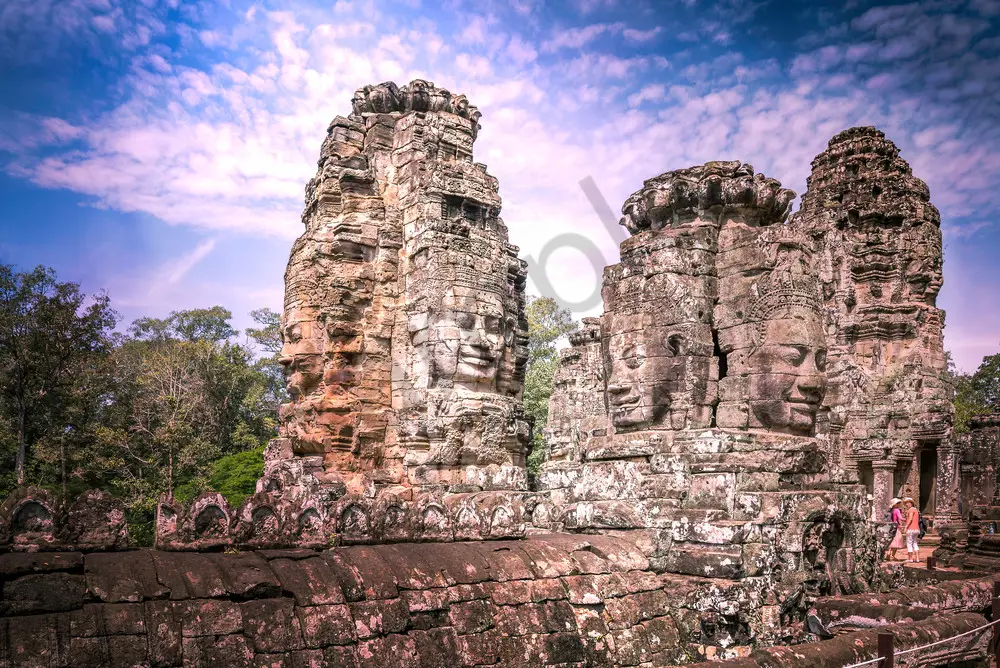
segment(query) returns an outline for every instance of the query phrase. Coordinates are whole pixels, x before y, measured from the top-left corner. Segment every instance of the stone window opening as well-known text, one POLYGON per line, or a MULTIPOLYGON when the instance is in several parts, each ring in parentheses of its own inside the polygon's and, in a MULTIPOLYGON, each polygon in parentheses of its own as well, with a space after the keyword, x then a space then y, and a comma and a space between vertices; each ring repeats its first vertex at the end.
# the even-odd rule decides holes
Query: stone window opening
POLYGON ((718 381, 728 376, 728 354, 722 351, 720 347, 718 330, 712 329, 713 349, 713 355, 718 359, 718 381))
POLYGON ((438 159, 441 160, 451 162, 456 161, 458 150, 456 146, 447 142, 442 141, 438 148, 438 159))
POLYGON ((483 205, 468 199, 456 196, 447 195, 442 201, 441 206, 442 217, 446 219, 462 218, 473 224, 485 224, 488 208, 483 205))

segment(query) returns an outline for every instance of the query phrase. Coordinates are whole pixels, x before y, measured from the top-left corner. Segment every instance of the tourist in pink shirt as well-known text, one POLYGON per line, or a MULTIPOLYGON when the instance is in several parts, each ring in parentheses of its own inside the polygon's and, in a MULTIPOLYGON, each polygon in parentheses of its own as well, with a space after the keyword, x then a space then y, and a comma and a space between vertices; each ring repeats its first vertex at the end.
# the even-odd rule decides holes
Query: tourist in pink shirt
POLYGON ((894 497, 891 501, 890 521, 896 525, 896 531, 892 541, 888 549, 888 559, 892 561, 896 560, 896 551, 906 546, 904 542, 903 525, 904 515, 900 508, 901 500, 894 497))

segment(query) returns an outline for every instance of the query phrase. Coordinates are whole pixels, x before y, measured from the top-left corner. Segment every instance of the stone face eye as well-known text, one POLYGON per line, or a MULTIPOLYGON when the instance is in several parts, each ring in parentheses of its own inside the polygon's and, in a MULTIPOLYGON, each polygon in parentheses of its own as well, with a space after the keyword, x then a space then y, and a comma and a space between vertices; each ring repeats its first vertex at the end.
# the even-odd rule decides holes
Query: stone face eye
POLYGON ((301 330, 298 325, 293 325, 286 328, 284 338, 286 342, 293 343, 297 343, 302 337, 301 330))
POLYGON ((630 346, 622 352, 622 360, 629 369, 636 369, 642 366, 646 359, 645 350, 640 346, 630 346))
POLYGON ((807 355, 807 351, 804 347, 798 346, 784 346, 781 350, 780 355, 783 360, 794 366, 800 366, 805 360, 807 355))

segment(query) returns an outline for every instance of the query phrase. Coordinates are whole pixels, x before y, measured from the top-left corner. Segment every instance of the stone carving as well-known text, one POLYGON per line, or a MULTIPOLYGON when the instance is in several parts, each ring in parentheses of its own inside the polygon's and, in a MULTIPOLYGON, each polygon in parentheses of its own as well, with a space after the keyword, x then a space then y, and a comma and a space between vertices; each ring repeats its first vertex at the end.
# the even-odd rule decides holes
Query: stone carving
POLYGON ((937 508, 923 510, 940 527, 957 520, 957 455, 951 443, 952 405, 942 341, 943 313, 934 303, 942 284, 942 243, 939 212, 930 201, 928 186, 915 176, 895 145, 874 127, 857 127, 839 133, 815 160, 800 210, 791 218, 789 225, 813 240, 816 275, 820 281, 828 335, 828 388, 822 409, 829 419, 820 429, 829 436, 835 467, 851 478, 864 466, 874 469, 874 505, 883 512, 893 495, 918 495, 920 451, 936 450, 938 463, 937 508))
POLYGON ((305 232, 293 246, 287 272, 282 355, 292 401, 282 409, 281 436, 290 447, 269 448, 269 490, 316 488, 313 479, 336 494, 347 492, 368 496, 391 486, 478 489, 485 470, 490 480, 486 488, 525 489, 523 466, 528 435, 520 400, 526 357, 524 306, 525 264, 517 258, 501 219, 497 180, 471 159, 480 113, 465 98, 418 79, 401 88, 389 82, 358 90, 350 117, 333 119, 321 151, 317 174, 306 187, 305 232))
POLYGON ((550 415, 559 415, 558 419, 550 419, 544 433, 549 461, 578 461, 580 457, 580 446, 591 436, 602 436, 607 434, 607 411, 603 394, 604 381, 600 318, 584 318, 582 327, 569 335, 570 346, 560 351, 560 359, 553 382, 553 391, 550 401, 550 415))
POLYGON ((71 502, 62 503, 46 491, 35 487, 16 489, 0 506, 0 551, 7 550, 33 552, 41 549, 58 550, 75 549, 96 551, 128 549, 129 543, 124 505, 118 500, 99 490, 87 490, 71 502))
MULTIPOLYGON (((186 505, 165 497, 160 500, 157 510, 156 549, 168 551, 194 551, 228 549, 261 549, 287 547, 322 549, 336 545, 406 542, 507 539, 524 537, 537 500, 530 493, 514 494, 507 491, 492 491, 438 495, 425 492, 414 496, 395 488, 386 488, 373 497, 348 493, 335 500, 320 495, 305 496, 292 501, 287 495, 259 491, 235 509, 218 493, 205 493, 186 505)), ((44 541, 33 533, 30 537, 36 547, 44 541)))
MULTIPOLYGON (((553 394, 548 434, 557 437, 538 482, 548 499, 537 504, 535 522, 571 531, 600 531, 636 537, 657 571, 765 583, 772 602, 762 604, 788 617, 801 617, 817 595, 856 591, 868 586, 852 577, 853 564, 874 563, 880 557, 861 520, 866 514, 863 491, 856 485, 831 486, 826 441, 818 438, 828 410, 824 405, 828 340, 824 304, 816 269, 816 240, 786 222, 794 194, 741 162, 714 162, 650 178, 624 205, 621 223, 634 235, 621 245, 621 262, 604 270, 604 314, 589 323, 590 335, 573 342, 556 377, 569 373, 582 380, 571 395, 568 387, 553 394), (599 369, 591 355, 597 338, 601 340, 599 369)), ((728 630, 728 635, 766 633, 761 620, 752 631, 728 630)))
MULTIPOLYGON (((757 295, 749 306, 749 322, 754 323, 751 352, 747 356, 733 355, 734 361, 745 359, 749 375, 748 394, 752 425, 775 431, 809 436, 814 432, 816 415, 825 393, 826 383, 826 342, 816 281, 811 277, 801 255, 797 255, 795 261, 775 267, 769 275, 756 284, 757 295)), ((739 366, 735 363, 729 370, 739 372, 739 366)))
MULTIPOLYGON (((351 116, 332 121, 306 194, 303 235, 293 245, 286 274, 282 356, 290 396, 256 491, 237 508, 212 491, 184 504, 166 496, 157 504, 156 552, 95 555, 0 554, 3 623, 17 655, 105 665, 110 660, 168 665, 261 661, 344 665, 384 658, 393 665, 485 664, 662 665, 745 655, 749 646, 810 640, 803 618, 828 635, 835 612, 858 617, 850 594, 898 586, 902 569, 879 564, 893 527, 875 523, 858 476, 872 460, 877 498, 891 490, 893 469, 925 447, 939 451, 939 521, 957 498, 960 451, 976 466, 995 457, 997 419, 979 418, 975 445, 953 446, 940 337, 943 315, 933 304, 941 285, 939 221, 926 189, 879 131, 861 127, 839 134, 816 160, 801 212, 789 216, 793 193, 743 162, 712 162, 651 178, 624 203, 622 223, 632 234, 603 278, 604 315, 587 319, 560 356, 547 429, 548 459, 530 492, 524 463, 530 435, 521 400, 527 351, 524 297, 526 270, 500 216, 499 183, 472 157, 480 114, 465 98, 420 80, 367 86, 355 93, 351 116), (162 641, 155 645, 143 635, 153 627, 162 641)), ((34 489, 20 491, 0 505, 0 553, 48 549, 119 550, 127 547, 123 507, 100 492, 88 493, 67 506, 34 489)), ((997 504, 974 508, 964 565, 995 565, 1000 539, 988 531, 1000 518, 997 504)), ((989 582, 957 587, 927 605, 981 610, 989 582)), ((981 625, 978 614, 917 621, 929 637, 981 625)), ((844 664, 870 654, 870 635, 830 646, 844 664)), ((860 613, 893 620, 877 599, 865 598, 860 613)), ((758 662, 802 663, 799 654, 764 654, 758 662)), ((985 642, 962 657, 981 658, 985 642)))

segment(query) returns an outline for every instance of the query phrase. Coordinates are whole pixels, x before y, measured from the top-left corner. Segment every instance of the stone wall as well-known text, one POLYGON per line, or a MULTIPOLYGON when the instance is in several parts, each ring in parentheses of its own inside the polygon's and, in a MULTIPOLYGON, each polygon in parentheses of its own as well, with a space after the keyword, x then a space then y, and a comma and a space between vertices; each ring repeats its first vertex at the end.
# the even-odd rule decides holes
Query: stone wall
POLYGON ((840 475, 824 434, 827 337, 814 238, 786 222, 794 193, 739 161, 717 161, 668 172, 647 180, 623 205, 621 223, 633 235, 621 244, 621 261, 605 269, 603 283, 604 314, 587 322, 583 332, 562 355, 549 412, 549 456, 536 480, 539 492, 531 522, 557 531, 602 532, 631 537, 644 551, 654 569, 684 576, 725 578, 767 596, 743 610, 765 636, 769 617, 795 618, 815 595, 864 590, 876 579, 882 536, 865 522, 869 513, 862 489, 840 475))
POLYGON ((234 554, 143 551, 105 554, 45 553, 0 555, 3 597, 0 606, 0 665, 19 668, 30 666, 114 667, 137 666, 266 666, 270 667, 413 666, 665 665, 705 656, 706 645, 726 645, 724 615, 712 611, 715 583, 680 586, 668 576, 650 574, 645 558, 626 542, 612 538, 550 535, 514 542, 358 546, 323 551, 277 550, 234 554))
POLYGON ((11 550, 117 550, 128 548, 128 535, 124 504, 106 493, 96 490, 87 491, 72 501, 62 500, 39 488, 30 487, 16 490, 0 504, 0 552, 11 550))
POLYGON ((561 350, 558 364, 553 381, 553 390, 549 403, 549 422, 543 427, 537 424, 535 429, 544 428, 547 459, 555 461, 579 461, 582 445, 594 436, 605 436, 608 430, 606 405, 604 399, 604 371, 602 358, 600 318, 584 318, 580 329, 569 335, 569 346, 561 350))
POLYGON ((318 493, 338 498, 347 493, 370 498, 384 490, 410 503, 418 493, 431 494, 439 503, 448 491, 526 490, 525 457, 530 435, 520 399, 527 357, 527 323, 524 316, 525 263, 519 260, 500 215, 499 183, 472 155, 481 113, 464 98, 420 79, 401 87, 389 82, 357 90, 349 117, 335 117, 320 150, 317 173, 306 187, 305 231, 293 246, 285 276, 281 362, 285 366, 291 402, 282 407, 280 436, 266 452, 267 472, 260 490, 297 498, 318 493))
POLYGON ((798 668, 803 665, 818 668, 840 668, 857 664, 877 665, 877 634, 887 632, 893 635, 896 654, 894 665, 903 668, 921 668, 925 666, 954 666, 964 668, 989 668, 990 636, 988 631, 961 638, 956 637, 983 627, 988 621, 981 614, 962 613, 885 626, 872 630, 846 634, 821 643, 790 647, 777 647, 760 650, 745 658, 729 661, 696 664, 693 668, 798 668))
POLYGON ((961 502, 963 517, 967 519, 974 507, 991 505, 995 496, 995 486, 998 462, 1000 464, 1000 414, 975 415, 970 421, 969 431, 958 439, 958 446, 960 457, 961 502))

